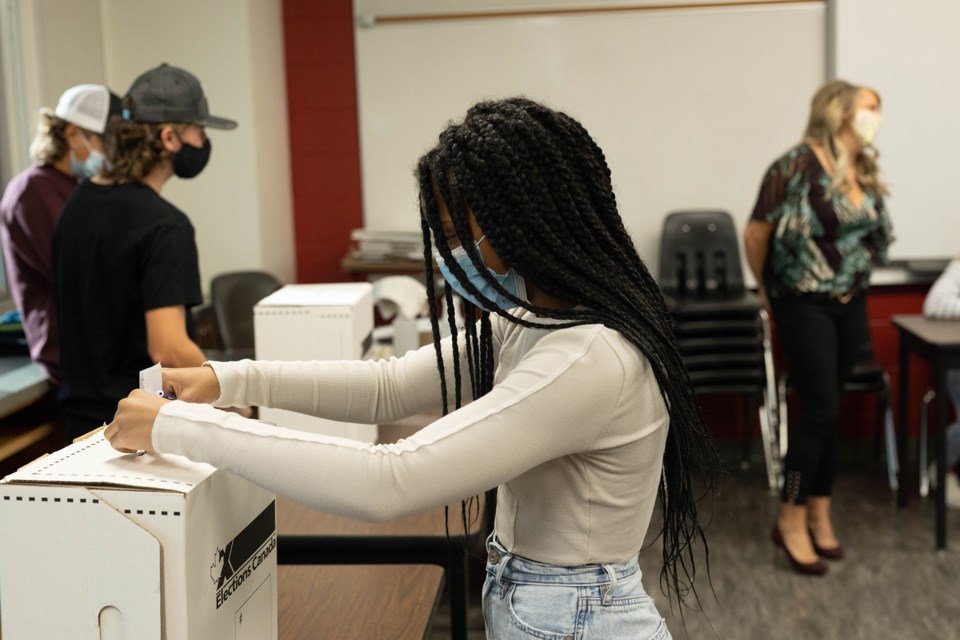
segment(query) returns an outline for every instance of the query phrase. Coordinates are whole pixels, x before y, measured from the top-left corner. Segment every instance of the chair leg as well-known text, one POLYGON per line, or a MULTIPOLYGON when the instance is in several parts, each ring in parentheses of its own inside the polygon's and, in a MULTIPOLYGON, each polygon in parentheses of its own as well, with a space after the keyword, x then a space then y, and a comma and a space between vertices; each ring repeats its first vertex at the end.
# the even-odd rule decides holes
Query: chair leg
POLYGON ((741 443, 741 457, 740 468, 746 470, 749 466, 750 451, 754 429, 753 416, 756 410, 757 404, 757 399, 755 395, 744 396, 743 429, 741 443))
POLYGON ((778 394, 779 424, 778 422, 779 435, 778 439, 780 458, 785 458, 787 451, 788 419, 787 392, 787 378, 785 373, 778 379, 778 394))
POLYGON ((899 470, 899 463, 896 444, 896 437, 892 406, 888 404, 885 414, 885 440, 889 487, 893 491, 897 491, 899 487, 899 482, 898 478, 899 470))
POLYGON ((928 452, 928 428, 929 408, 936 395, 935 391, 931 389, 926 392, 922 400, 920 412, 920 438, 918 458, 919 458, 919 493, 921 497, 927 497, 929 493, 930 483, 927 460, 928 452))
MULTIPOLYGON (((883 378, 883 391, 879 394, 879 399, 882 403, 881 412, 885 446, 889 486, 893 491, 897 491, 899 486, 899 463, 896 444, 896 426, 894 420, 892 408, 892 385, 889 377, 884 371, 883 378)), ((879 448, 879 433, 876 442, 879 448)))
POLYGON ((874 438, 874 460, 878 462, 882 453, 881 442, 885 435, 886 410, 889 405, 889 395, 883 391, 879 391, 876 395, 875 409, 876 413, 876 422, 874 438))
POLYGON ((781 468, 781 460, 777 457, 778 449, 777 444, 774 438, 766 406, 762 406, 759 411, 759 417, 765 463, 768 480, 768 485, 771 495, 776 494, 779 488, 780 481, 782 477, 781 468))
POLYGON ((468 579, 468 552, 466 540, 451 540, 451 554, 449 572, 449 577, 451 581, 450 592, 450 607, 451 639, 456 640, 467 640, 468 630, 468 623, 467 619, 469 592, 468 579))

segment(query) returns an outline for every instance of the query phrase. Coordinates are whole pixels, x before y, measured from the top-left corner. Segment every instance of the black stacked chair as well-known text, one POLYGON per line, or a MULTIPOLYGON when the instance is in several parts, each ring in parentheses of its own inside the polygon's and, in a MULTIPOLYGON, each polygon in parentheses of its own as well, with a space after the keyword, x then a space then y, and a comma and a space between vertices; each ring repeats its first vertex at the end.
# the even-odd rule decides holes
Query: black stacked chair
POLYGON ((661 237, 659 282, 674 318, 679 347, 697 394, 738 394, 744 397, 743 459, 747 460, 755 411, 759 416, 768 481, 772 492, 781 484, 781 462, 785 453, 786 437, 779 428, 778 398, 773 363, 769 319, 757 296, 745 289, 739 251, 738 236, 732 217, 725 211, 690 211, 670 213, 665 219, 661 237))

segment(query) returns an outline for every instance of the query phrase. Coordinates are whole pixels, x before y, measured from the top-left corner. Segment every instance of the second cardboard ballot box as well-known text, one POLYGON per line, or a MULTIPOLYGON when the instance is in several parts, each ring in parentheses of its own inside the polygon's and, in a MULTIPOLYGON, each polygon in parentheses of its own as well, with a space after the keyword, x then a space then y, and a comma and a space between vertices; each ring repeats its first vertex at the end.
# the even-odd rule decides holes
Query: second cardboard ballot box
MULTIPOLYGON (((332 283, 287 285, 257 303, 254 309, 255 349, 257 360, 301 361, 308 360, 356 360, 361 358, 370 346, 374 321, 373 304, 373 286, 369 283, 332 283)), ((290 428, 370 442, 377 440, 378 426, 334 421, 275 408, 260 407, 260 420, 290 428)))
POLYGON ((178 456, 121 454, 98 433, 28 465, 0 481, 0 620, 3 640, 277 640, 276 524, 274 495, 232 474, 178 456))

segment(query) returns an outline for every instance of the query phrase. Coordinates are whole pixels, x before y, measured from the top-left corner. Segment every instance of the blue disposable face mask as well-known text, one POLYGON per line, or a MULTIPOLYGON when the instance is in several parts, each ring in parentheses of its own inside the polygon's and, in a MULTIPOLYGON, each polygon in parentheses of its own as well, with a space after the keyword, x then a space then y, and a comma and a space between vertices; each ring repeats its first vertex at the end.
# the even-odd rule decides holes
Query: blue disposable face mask
POLYGON ((95 176, 105 161, 105 155, 101 152, 92 148, 81 130, 80 136, 88 150, 88 155, 85 161, 81 162, 77 160, 75 154, 71 150, 71 173, 77 178, 81 180, 95 176))
MULTIPOLYGON (((464 272, 468 280, 489 303, 483 303, 465 290, 457 278, 449 269, 441 256, 437 254, 436 260, 441 273, 448 284, 461 296, 476 306, 488 312, 497 309, 509 310, 520 306, 496 290, 493 284, 487 280, 477 268, 464 248, 460 246, 451 250, 452 256, 464 272), (493 308, 486 307, 492 302, 493 308)), ((526 299, 525 281, 511 268, 504 274, 498 274, 487 266, 489 273, 503 289, 522 300, 526 299)), ((474 243, 478 247, 486 235, 474 243)))

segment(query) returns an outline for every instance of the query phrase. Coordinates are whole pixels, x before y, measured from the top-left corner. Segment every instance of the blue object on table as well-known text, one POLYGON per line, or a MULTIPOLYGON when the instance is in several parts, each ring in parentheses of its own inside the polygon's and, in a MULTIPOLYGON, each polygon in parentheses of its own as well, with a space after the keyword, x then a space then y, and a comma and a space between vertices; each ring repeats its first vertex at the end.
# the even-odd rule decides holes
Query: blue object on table
POLYGON ((15 325, 19 327, 22 327, 21 313, 15 309, 1 314, 0 317, 0 327, 10 325, 15 325))
POLYGON ((27 342, 23 329, 21 316, 19 311, 15 309, 0 315, 0 355, 6 355, 25 354, 29 353, 27 342))

